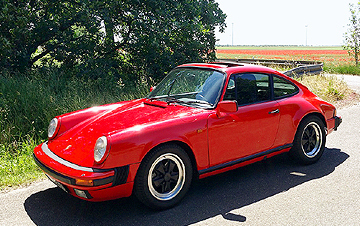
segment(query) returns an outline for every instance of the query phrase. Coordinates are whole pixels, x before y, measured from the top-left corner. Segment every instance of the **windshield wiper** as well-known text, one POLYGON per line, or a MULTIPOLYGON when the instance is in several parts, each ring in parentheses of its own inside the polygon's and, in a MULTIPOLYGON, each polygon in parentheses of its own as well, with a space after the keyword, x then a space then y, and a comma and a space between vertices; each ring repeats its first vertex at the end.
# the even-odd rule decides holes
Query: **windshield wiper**
POLYGON ((147 97, 146 99, 151 100, 149 101, 158 100, 163 98, 167 98, 167 96, 157 96, 155 97, 149 97, 151 98, 147 97))
POLYGON ((172 103, 176 103, 193 104, 204 104, 212 106, 214 105, 206 101, 202 100, 189 99, 183 100, 185 99, 180 100, 182 99, 176 99, 175 97, 171 97, 169 95, 166 99, 166 101, 168 104, 172 103))
POLYGON ((163 101, 167 102, 167 104, 175 103, 186 104, 188 105, 191 104, 208 105, 212 107, 214 105, 208 102, 203 100, 189 99, 186 98, 178 99, 172 96, 156 96, 158 97, 154 97, 146 98, 151 101, 155 100, 164 99, 166 99, 163 101))

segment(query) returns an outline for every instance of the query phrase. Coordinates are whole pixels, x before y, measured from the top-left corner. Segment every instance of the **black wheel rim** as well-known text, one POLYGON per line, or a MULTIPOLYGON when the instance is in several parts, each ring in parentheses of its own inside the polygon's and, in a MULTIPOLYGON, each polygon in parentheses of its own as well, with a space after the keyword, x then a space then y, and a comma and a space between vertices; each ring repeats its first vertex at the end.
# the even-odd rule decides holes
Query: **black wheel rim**
POLYGON ((152 182, 154 187, 157 192, 162 193, 170 192, 175 186, 177 183, 179 176, 178 168, 177 168, 175 163, 171 160, 167 159, 158 163, 155 167, 152 177, 152 182))
POLYGON ((301 147, 303 152, 307 157, 312 158, 316 156, 318 154, 321 149, 322 143, 322 132, 320 127, 317 123, 313 122, 310 122, 305 128, 302 134, 301 141, 301 147))
POLYGON ((169 153, 162 155, 156 159, 150 168, 148 178, 148 184, 150 193, 158 200, 169 200, 175 197, 181 190, 183 186, 185 179, 185 167, 182 160, 176 155, 171 153, 169 153))

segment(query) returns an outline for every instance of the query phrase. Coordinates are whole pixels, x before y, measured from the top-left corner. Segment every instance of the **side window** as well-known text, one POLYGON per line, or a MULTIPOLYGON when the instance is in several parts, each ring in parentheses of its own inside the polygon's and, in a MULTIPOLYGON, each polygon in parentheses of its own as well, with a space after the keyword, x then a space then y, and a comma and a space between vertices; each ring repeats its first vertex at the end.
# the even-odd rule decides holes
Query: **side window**
POLYGON ((269 76, 265 74, 258 74, 247 73, 243 74, 239 74, 234 76, 230 78, 224 98, 224 100, 237 100, 239 105, 244 105, 264 101, 270 100, 269 76))
POLYGON ((273 77, 274 85, 274 95, 275 99, 277 99, 291 95, 297 92, 298 92, 298 88, 290 82, 284 79, 275 76, 273 77))

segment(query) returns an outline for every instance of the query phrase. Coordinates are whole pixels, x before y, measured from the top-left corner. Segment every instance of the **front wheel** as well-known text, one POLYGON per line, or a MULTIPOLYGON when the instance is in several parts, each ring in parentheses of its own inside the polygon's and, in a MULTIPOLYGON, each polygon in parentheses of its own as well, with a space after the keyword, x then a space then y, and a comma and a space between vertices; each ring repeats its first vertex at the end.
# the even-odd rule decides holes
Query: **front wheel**
POLYGON ((306 164, 310 164, 314 163, 319 160, 323 153, 325 148, 326 136, 325 127, 322 121, 318 117, 314 116, 309 117, 304 119, 300 124, 294 138, 293 146, 290 152, 291 156, 292 156, 301 163, 306 164))
POLYGON ((153 150, 145 157, 140 166, 137 174, 135 180, 134 190, 135 194, 140 201, 149 207, 155 209, 167 209, 179 203, 189 188, 192 180, 192 168, 190 159, 184 150, 180 146, 170 144, 162 146, 153 150))

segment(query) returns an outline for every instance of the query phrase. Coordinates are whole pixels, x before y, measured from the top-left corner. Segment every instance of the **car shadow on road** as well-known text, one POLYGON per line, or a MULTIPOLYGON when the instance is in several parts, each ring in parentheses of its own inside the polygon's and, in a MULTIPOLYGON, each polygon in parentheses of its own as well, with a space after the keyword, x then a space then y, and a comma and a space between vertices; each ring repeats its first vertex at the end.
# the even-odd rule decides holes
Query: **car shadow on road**
POLYGON ((177 206, 171 209, 159 212, 150 210, 144 206, 134 197, 125 198, 116 200, 98 203, 87 202, 68 195, 58 188, 51 188, 34 194, 27 198, 24 205, 28 215, 36 225, 186 225, 198 222, 219 215, 230 221, 245 222, 247 217, 230 213, 230 211, 243 207, 275 195, 306 182, 329 175, 350 156, 338 149, 331 149, 327 148, 322 158, 316 164, 305 166, 299 165, 290 160, 286 153, 251 165, 218 175, 206 178, 195 182, 183 201, 177 206))

